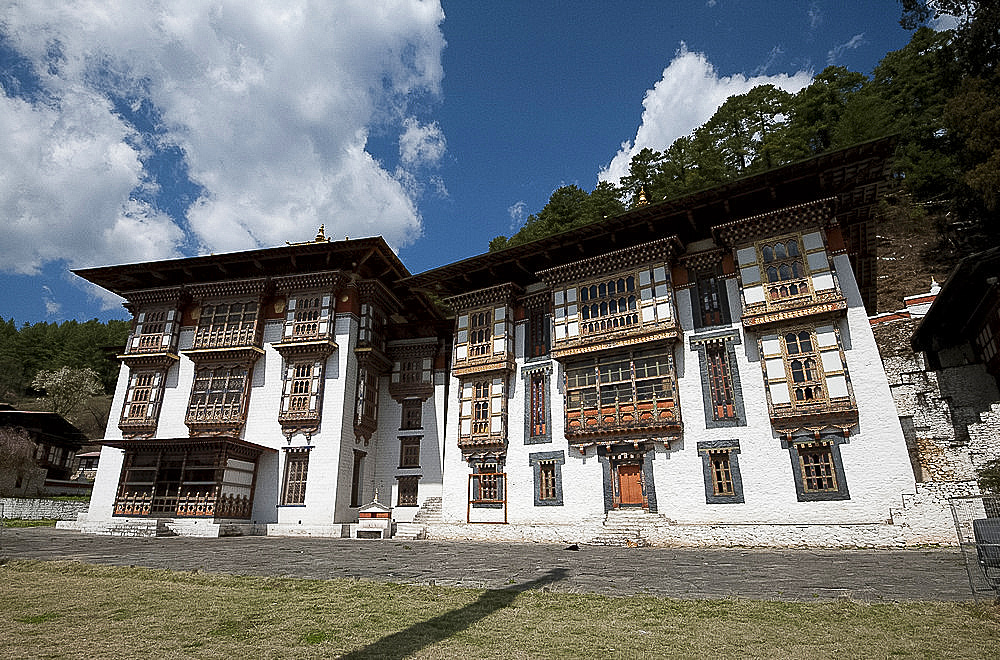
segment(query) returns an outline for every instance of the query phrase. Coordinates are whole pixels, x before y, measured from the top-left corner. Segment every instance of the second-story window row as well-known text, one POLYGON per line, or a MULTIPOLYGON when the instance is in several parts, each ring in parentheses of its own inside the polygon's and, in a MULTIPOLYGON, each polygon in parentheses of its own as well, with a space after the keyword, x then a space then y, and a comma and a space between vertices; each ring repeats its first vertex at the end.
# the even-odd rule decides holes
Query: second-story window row
POLYGON ((319 322, 321 315, 321 299, 317 297, 315 298, 298 298, 296 307, 293 318, 293 336, 316 336, 319 332, 319 322))

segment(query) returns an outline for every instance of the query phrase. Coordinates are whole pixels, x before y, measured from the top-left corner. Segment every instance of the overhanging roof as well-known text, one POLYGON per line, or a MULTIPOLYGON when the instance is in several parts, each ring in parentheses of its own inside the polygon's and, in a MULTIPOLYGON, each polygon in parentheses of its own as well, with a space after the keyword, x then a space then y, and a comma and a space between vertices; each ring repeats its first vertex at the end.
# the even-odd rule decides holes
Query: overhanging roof
POLYGON ((911 346, 916 351, 932 351, 959 344, 972 338, 968 336, 970 324, 982 313, 989 311, 988 306, 998 294, 998 280, 1000 276, 1000 246, 986 251, 967 256, 961 260, 948 277, 925 315, 916 328, 911 338, 911 346))
MULTIPOLYGON (((526 286, 537 281, 536 273, 554 266, 607 253, 659 237, 675 235, 684 243, 710 237, 710 227, 766 212, 827 197, 837 198, 837 219, 840 224, 864 226, 880 193, 880 187, 889 180, 889 161, 896 143, 895 137, 888 137, 817 156, 680 197, 638 207, 612 218, 523 244, 469 258, 406 278, 403 283, 415 288, 448 296, 505 282, 526 286)), ((864 231, 853 237, 845 235, 852 258, 864 259, 874 274, 875 256, 874 232, 864 231)))
POLYGON ((359 279, 376 279, 385 283, 404 304, 404 309, 417 309, 433 318, 438 314, 423 296, 414 296, 410 289, 395 284, 411 274, 381 236, 333 241, 323 240, 255 250, 167 260, 72 270, 75 274, 124 298, 139 291, 188 285, 336 270, 357 273, 359 279))

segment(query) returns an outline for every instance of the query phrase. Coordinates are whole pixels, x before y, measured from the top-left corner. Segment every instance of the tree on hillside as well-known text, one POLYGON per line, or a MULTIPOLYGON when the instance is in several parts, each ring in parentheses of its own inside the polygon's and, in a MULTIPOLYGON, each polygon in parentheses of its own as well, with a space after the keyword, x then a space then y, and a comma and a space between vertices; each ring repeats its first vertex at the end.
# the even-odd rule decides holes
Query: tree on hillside
POLYGON ((554 191, 545 207, 536 214, 531 215, 523 227, 511 237, 500 236, 490 240, 490 252, 535 240, 577 227, 600 221, 607 217, 619 214, 625 210, 618 198, 617 190, 610 184, 602 182, 589 194, 575 185, 563 186, 554 191))
POLYGON ((63 367, 55 371, 41 370, 37 373, 31 384, 32 388, 45 392, 51 409, 55 413, 65 417, 77 410, 82 404, 92 397, 103 391, 98 375, 94 370, 89 368, 77 369, 63 367))
POLYGON ((35 462, 36 445, 23 428, 5 427, 0 427, 0 496, 9 496, 15 494, 15 487, 23 488, 43 479, 45 473, 35 462))
POLYGON ((845 141, 841 128, 841 123, 850 102, 865 86, 869 80, 862 74, 851 71, 842 66, 828 66, 814 78, 811 84, 798 92, 792 100, 792 112, 788 127, 787 155, 793 159, 812 155, 860 141, 849 136, 845 141))

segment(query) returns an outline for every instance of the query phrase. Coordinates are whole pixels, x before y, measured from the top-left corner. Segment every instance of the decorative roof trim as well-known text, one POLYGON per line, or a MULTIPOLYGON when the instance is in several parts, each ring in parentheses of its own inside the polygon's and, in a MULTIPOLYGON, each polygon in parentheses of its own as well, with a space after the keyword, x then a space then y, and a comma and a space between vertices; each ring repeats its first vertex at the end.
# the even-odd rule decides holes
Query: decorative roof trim
POLYGON ((579 280, 655 262, 668 262, 681 250, 681 242, 675 234, 671 236, 651 241, 601 255, 558 266, 537 272, 537 276, 552 287, 566 282, 579 280))

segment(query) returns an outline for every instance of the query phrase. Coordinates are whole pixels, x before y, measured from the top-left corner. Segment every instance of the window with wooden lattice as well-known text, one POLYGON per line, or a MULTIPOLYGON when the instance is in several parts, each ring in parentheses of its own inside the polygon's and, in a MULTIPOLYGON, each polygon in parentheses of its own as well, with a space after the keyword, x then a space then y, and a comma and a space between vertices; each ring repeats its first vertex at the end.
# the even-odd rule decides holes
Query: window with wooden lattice
POLYGON ((800 330, 787 333, 783 336, 786 356, 786 364, 792 400, 796 402, 821 401, 826 399, 825 391, 821 372, 818 368, 818 354, 816 350, 816 344, 811 331, 805 330, 800 330))
POLYGON ((412 468, 420 466, 420 450, 421 438, 417 436, 403 437, 399 438, 400 444, 400 451, 399 468, 412 468))
POLYGON ((401 402, 401 423, 400 428, 404 430, 413 430, 422 428, 422 401, 418 399, 407 399, 401 402))
POLYGON ((233 423, 242 422, 247 383, 248 369, 243 366, 200 367, 196 372, 186 418, 187 422, 210 422, 233 423))
POLYGON ((492 351, 492 333, 493 323, 491 310, 480 310, 482 311, 472 312, 469 316, 469 340, 468 353, 469 357, 480 357, 490 355, 492 351))
POLYGON ((308 450, 293 450, 286 452, 286 460, 282 499, 282 505, 305 505, 305 497, 309 454, 308 450))
POLYGON ((419 476, 403 476, 397 478, 397 506, 402 507, 414 507, 418 506, 418 490, 419 476))
POLYGON ((129 384, 122 412, 121 421, 126 424, 135 423, 152 422, 156 420, 158 416, 160 399, 162 394, 163 372, 158 370, 150 371, 137 371, 130 374, 129 384))
POLYGON ((717 420, 730 420, 736 418, 734 388, 728 351, 725 344, 717 341, 706 346, 706 356, 713 418, 717 420))
POLYGON ((697 443, 698 451, 702 459, 705 484, 706 503, 713 504, 743 503, 742 483, 738 461, 739 447, 739 440, 703 441, 697 443))

